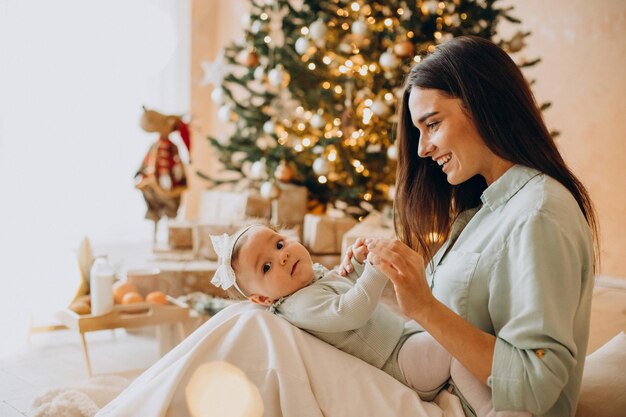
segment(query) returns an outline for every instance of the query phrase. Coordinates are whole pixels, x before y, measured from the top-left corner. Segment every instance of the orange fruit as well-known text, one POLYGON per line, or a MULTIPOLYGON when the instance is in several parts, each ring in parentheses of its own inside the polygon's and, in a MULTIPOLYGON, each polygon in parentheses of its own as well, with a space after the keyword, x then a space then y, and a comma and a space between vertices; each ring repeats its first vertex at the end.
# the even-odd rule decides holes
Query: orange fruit
POLYGON ((114 299, 116 303, 121 304, 124 297, 127 293, 132 292, 138 292, 137 288, 132 284, 125 281, 119 281, 113 284, 113 291, 114 299))
POLYGON ((127 305, 125 304, 139 303, 144 301, 143 298, 138 292, 134 291, 130 291, 123 296, 121 303, 122 304, 127 305))
POLYGON ((146 297, 146 301, 149 302, 160 304, 167 305, 168 303, 166 296, 167 295, 160 291, 156 291, 149 293, 146 297))

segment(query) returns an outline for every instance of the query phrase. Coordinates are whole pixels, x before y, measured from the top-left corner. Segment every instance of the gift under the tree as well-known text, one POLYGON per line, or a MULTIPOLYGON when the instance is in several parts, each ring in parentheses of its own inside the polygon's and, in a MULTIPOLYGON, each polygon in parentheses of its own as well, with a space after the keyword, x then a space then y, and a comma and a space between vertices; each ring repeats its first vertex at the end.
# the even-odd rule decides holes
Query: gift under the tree
POLYGON ((341 251, 342 257, 346 252, 348 247, 355 243, 355 242, 359 237, 368 238, 374 238, 391 239, 396 236, 391 220, 378 211, 374 211, 367 216, 367 217, 357 224, 343 235, 341 251))
POLYGON ((282 227, 291 228, 302 227, 307 210, 308 198, 308 191, 306 187, 284 183, 277 183, 280 190, 280 196, 273 202, 272 209, 272 222, 282 227))
POLYGON ((255 190, 250 190, 242 192, 220 191, 206 191, 201 194, 200 202, 199 219, 201 223, 220 224, 233 224, 244 221, 248 218, 260 218, 269 219, 271 212, 271 205, 269 201, 265 199, 255 190))
POLYGON ((191 249, 193 246, 193 229, 195 226, 195 222, 190 220, 168 220, 168 244, 171 249, 191 249))
POLYGON ((344 234, 356 225, 357 221, 351 217, 338 217, 323 215, 306 214, 304 218, 304 231, 303 229, 304 244, 310 252, 317 255, 330 254, 338 254, 341 252, 342 242, 344 234))

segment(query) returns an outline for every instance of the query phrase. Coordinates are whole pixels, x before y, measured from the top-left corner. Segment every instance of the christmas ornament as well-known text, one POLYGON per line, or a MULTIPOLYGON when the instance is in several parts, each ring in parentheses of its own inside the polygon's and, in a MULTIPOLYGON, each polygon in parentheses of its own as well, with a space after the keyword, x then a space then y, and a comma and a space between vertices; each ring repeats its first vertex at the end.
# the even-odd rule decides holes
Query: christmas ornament
POLYGON ((283 48, 285 41, 285 37, 283 29, 283 21, 284 17, 288 14, 288 10, 280 6, 275 6, 270 14, 269 35, 272 40, 272 45, 279 48, 283 48))
POLYGON ((222 106, 221 106, 219 110, 218 111, 218 119, 223 122, 228 122, 232 121, 232 113, 231 106, 227 104, 222 106))
POLYGON ((378 116, 383 116, 389 113, 390 110, 388 105, 382 100, 378 99, 379 100, 374 101, 370 108, 375 115, 378 116))
POLYGON ((319 19, 313 22, 309 28, 309 35, 313 40, 317 41, 321 41, 325 40, 326 32, 327 34, 327 28, 326 24, 323 20, 319 19))
POLYGON ((398 153, 397 148, 395 144, 393 144, 389 146, 387 150, 387 155, 388 159, 393 160, 393 161, 397 160, 397 155, 398 153))
POLYGON ((249 177, 255 180, 259 180, 267 178, 267 169, 266 165, 265 160, 258 160, 260 161, 256 161, 251 165, 250 169, 250 173, 249 177))
POLYGON ((351 31, 354 35, 361 36, 366 36, 369 32, 369 28, 367 24, 364 20, 360 19, 355 21, 354 21, 351 26, 351 31))
POLYGON ((302 37, 301 37, 296 40, 295 47, 296 52, 300 55, 308 54, 312 53, 315 49, 311 44, 310 40, 306 38, 302 37))
POLYGON ((312 167, 313 171, 318 175, 327 175, 330 171, 330 164, 326 158, 324 157, 319 157, 314 160, 312 167))
POLYGON ((351 53, 353 49, 351 45, 349 43, 343 42, 341 43, 340 43, 338 47, 339 51, 343 53, 344 54, 349 54, 351 53))
POLYGON ((276 127, 275 123, 271 120, 267 120, 263 125, 263 131, 267 134, 274 134, 276 131, 276 127))
POLYGON ((321 129, 325 127, 326 125, 326 121, 322 115, 317 113, 311 117, 311 119, 310 123, 313 128, 317 129, 321 129))
POLYGON ((243 51, 242 55, 244 55, 240 58, 242 58, 240 62, 245 66, 249 68, 254 68, 258 66, 259 62, 259 55, 254 51, 243 51))
POLYGON ((290 78, 289 74, 285 71, 282 65, 278 65, 278 66, 271 70, 268 75, 268 80, 271 85, 276 87, 281 86, 285 87, 289 84, 290 78))
POLYGON ((414 51, 414 46, 412 42, 408 40, 401 42, 394 45, 393 50, 393 51, 398 57, 405 58, 412 56, 414 51))
POLYGON ((283 182, 289 182, 295 177, 295 173, 293 169, 285 160, 281 160, 275 171, 275 178, 283 182))
POLYGON ((277 199, 280 195, 281 190, 275 183, 274 181, 267 181, 262 184, 260 188, 260 193, 262 197, 268 200, 272 200, 277 199))
POLYGON ((224 95, 225 97, 224 90, 220 87, 214 87, 211 93, 211 99, 213 103, 218 104, 223 104, 224 102, 224 95))
POLYGON ((265 75, 265 70, 263 67, 259 66, 254 71, 253 75, 254 79, 258 81, 262 81, 264 79, 265 75))
POLYGON ((390 70, 396 68, 400 64, 400 60, 398 59, 394 53, 389 50, 381 54, 379 62, 380 62, 381 67, 386 70, 390 70))
POLYGON ((222 48, 219 52, 214 61, 210 61, 204 60, 201 63, 204 73, 203 77, 200 83, 201 86, 212 85, 217 86, 221 85, 228 67, 225 61, 224 51, 222 48))

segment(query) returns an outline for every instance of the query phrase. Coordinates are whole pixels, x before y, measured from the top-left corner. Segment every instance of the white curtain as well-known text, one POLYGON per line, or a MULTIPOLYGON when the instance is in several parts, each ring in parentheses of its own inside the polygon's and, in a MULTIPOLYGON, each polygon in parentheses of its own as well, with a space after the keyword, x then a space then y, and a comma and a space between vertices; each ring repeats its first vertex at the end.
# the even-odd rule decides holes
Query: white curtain
POLYGON ((31 313, 50 312, 67 305, 77 286, 76 250, 82 237, 88 236, 98 244, 151 240, 152 224, 144 219, 145 207, 140 192, 134 189, 133 177, 149 145, 156 137, 140 130, 139 123, 143 105, 168 113, 188 113, 190 100, 190 0, 0 0, 0 284, 0 325, 2 334, 9 332, 9 343, 0 343, 0 354, 23 344, 27 320, 31 313))

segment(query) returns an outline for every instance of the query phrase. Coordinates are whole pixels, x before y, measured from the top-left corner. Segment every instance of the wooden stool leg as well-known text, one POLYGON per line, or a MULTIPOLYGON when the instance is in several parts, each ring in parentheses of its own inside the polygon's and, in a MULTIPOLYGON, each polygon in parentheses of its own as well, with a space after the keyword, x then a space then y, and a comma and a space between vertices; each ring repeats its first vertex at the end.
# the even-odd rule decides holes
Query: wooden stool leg
POLYGON ((83 351, 87 368, 89 378, 90 377, 92 377, 92 369, 86 341, 84 333, 80 333, 83 351))

